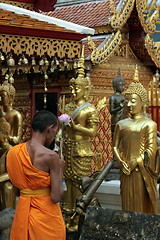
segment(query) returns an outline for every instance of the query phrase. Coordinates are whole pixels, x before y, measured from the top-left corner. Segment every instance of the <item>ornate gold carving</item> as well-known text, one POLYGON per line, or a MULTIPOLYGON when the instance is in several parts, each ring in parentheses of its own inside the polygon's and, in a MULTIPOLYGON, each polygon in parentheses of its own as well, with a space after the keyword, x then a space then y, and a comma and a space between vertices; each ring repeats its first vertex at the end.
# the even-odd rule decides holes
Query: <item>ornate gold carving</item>
POLYGON ((145 46, 148 52, 148 53, 151 57, 154 63, 155 63, 158 68, 160 68, 160 46, 159 48, 150 36, 151 35, 147 34, 145 40, 145 46))
POLYGON ((31 133, 30 126, 31 122, 30 118, 31 114, 31 110, 30 106, 31 102, 30 101, 29 96, 16 96, 14 105, 16 109, 17 110, 22 114, 23 118, 22 135, 22 142, 27 141, 29 140, 31 133))
POLYGON ((128 58, 137 59, 137 58, 133 52, 129 44, 127 43, 125 44, 121 44, 119 47, 114 53, 115 56, 120 56, 121 57, 128 58))
POLYGON ((121 29, 127 21, 128 17, 129 18, 134 7, 135 0, 126 0, 124 1, 122 6, 119 12, 117 11, 116 11, 113 0, 110 0, 110 5, 112 17, 110 18, 111 26, 115 29, 121 29))
POLYGON ((156 23, 158 19, 159 15, 159 11, 157 6, 156 10, 151 14, 150 14, 151 12, 154 8, 156 1, 154 0, 151 1, 149 5, 146 4, 146 0, 138 0, 140 1, 136 1, 136 5, 138 13, 139 18, 146 34, 145 41, 145 46, 151 58, 158 68, 159 66, 160 68, 160 50, 159 48, 154 41, 150 36, 151 34, 155 33, 156 29, 156 23))
POLYGON ((94 27, 95 31, 95 34, 110 33, 112 30, 112 29, 110 25, 106 25, 108 26, 96 26, 94 27))
POLYGON ((34 5, 30 3, 26 3, 14 1, 5 0, 1 0, 0 2, 3 3, 9 4, 12 5, 23 8, 30 10, 33 10, 34 9, 34 5))
POLYGON ((159 76, 158 69, 156 73, 153 77, 148 86, 148 90, 147 88, 148 92, 149 104, 151 106, 160 106, 160 97, 159 82, 159 76), (158 79, 156 76, 158 73, 158 79))
POLYGON ((104 62, 107 62, 117 49, 121 43, 122 41, 122 36, 120 31, 118 30, 115 34, 113 33, 110 38, 107 42, 102 49, 98 50, 100 49, 96 48, 95 44, 89 35, 88 39, 88 43, 89 49, 93 50, 92 51, 91 56, 91 60, 93 63, 100 64, 104 62))
MULTIPOLYGON (((97 165, 97 158, 99 158, 100 156, 101 162, 101 167, 108 161, 112 159, 112 143, 110 127, 110 119, 109 106, 108 99, 106 103, 104 110, 103 108, 99 113, 99 124, 98 133, 96 137, 91 141, 92 149, 94 153, 93 160, 93 171, 98 170, 96 169, 97 165)), ((102 99, 101 94, 97 96, 94 96, 92 100, 92 102, 96 107, 97 108, 96 104, 102 99)))
MULTIPOLYGON (((139 0, 137 1, 136 2, 136 6, 138 13, 139 18, 143 27, 145 32, 149 34, 153 34, 156 30, 156 23, 158 19, 159 15, 159 13, 158 6, 155 11, 150 15, 151 10, 153 10, 153 6, 151 3, 148 7, 146 4, 146 0, 139 0)), ((151 2, 155 2, 156 1, 152 0, 151 2)))
POLYGON ((50 57, 57 55, 58 57, 63 58, 67 56, 67 57, 72 59, 73 58, 81 56, 79 55, 81 47, 80 43, 76 41, 66 40, 53 39, 34 37, 25 36, 11 35, 3 34, 1 35, 0 36, 0 48, 3 52, 8 53, 12 51, 16 54, 18 55, 24 53, 30 56, 34 54, 35 52, 38 56, 42 56, 46 54, 50 57))

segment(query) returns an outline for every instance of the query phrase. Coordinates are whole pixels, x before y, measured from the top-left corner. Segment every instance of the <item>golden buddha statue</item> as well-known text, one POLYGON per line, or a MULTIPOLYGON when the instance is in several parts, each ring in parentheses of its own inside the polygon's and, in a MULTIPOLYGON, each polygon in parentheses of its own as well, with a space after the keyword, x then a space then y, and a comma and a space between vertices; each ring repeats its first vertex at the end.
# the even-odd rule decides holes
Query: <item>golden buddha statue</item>
POLYGON ((145 115, 145 108, 147 101, 147 91, 139 81, 138 71, 138 67, 136 65, 134 80, 129 86, 125 93, 127 102, 128 110, 130 114, 130 117, 122 120, 117 123, 115 129, 113 140, 113 148, 114 156, 118 163, 121 171, 120 176, 121 186, 120 184, 122 203, 122 210, 157 214, 157 174, 156 169, 157 169, 155 156, 157 147, 157 124, 145 115))
MULTIPOLYGON (((65 106, 65 113, 71 116, 72 122, 67 125, 65 130, 63 150, 63 154, 65 159, 65 165, 64 176, 67 188, 65 196, 65 203, 64 210, 68 212, 74 212, 76 209, 76 200, 81 194, 79 187, 81 177, 86 176, 90 176, 92 172, 91 167, 93 153, 91 149, 90 138, 95 136, 97 132, 98 124, 98 113, 94 106, 91 103, 87 102, 91 87, 89 77, 85 77, 84 66, 84 54, 82 50, 82 56, 79 60, 78 67, 78 75, 76 79, 72 78, 69 83, 71 92, 73 97, 73 102, 71 102, 65 106)), ((68 231, 76 231, 78 228, 78 218, 76 215, 74 218, 68 217, 67 222, 67 227, 68 231)))
POLYGON ((111 117, 111 128, 112 138, 113 140, 113 136, 116 123, 121 120, 128 117, 127 116, 126 101, 124 94, 123 96, 122 92, 124 91, 125 84, 125 80, 122 77, 120 73, 120 68, 117 75, 114 79, 113 78, 112 85, 114 90, 114 94, 109 98, 110 111, 111 117))
POLYGON ((10 183, 8 173, 7 175, 5 159, 7 151, 12 147, 9 143, 8 139, 9 137, 10 129, 10 125, 3 116, 2 110, 0 107, 0 211, 10 207, 13 208, 15 208, 15 196, 13 190, 13 185, 10 183))
POLYGON ((12 83, 9 82, 9 75, 6 74, 4 83, 0 86, 0 101, 1 111, 0 120, 3 124, 0 123, 0 135, 4 136, 0 138, 0 147, 1 148, 0 153, 0 160, 1 158, 0 165, 0 180, 1 202, 1 209, 4 209, 6 207, 10 207, 15 208, 15 196, 13 192, 13 187, 9 180, 8 175, 5 168, 5 156, 8 149, 12 146, 19 143, 21 139, 22 131, 22 115, 17 110, 13 109, 13 103, 15 95, 15 89, 12 84, 12 83))
POLYGON ((14 109, 13 108, 13 103, 15 96, 15 89, 11 82, 10 84, 8 81, 10 76, 6 75, 5 80, 1 86, 0 87, 0 104, 3 108, 3 110, 4 116, 8 123, 10 124, 11 128, 9 136, 9 141, 11 145, 14 145, 19 143, 21 139, 22 133, 22 116, 20 112, 14 109))

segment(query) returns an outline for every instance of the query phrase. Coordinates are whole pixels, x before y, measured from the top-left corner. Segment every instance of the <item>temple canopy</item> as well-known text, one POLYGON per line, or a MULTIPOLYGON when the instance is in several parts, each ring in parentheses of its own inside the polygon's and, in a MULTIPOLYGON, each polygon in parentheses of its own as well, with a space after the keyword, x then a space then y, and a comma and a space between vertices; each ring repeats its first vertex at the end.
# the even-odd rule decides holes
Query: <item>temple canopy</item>
POLYGON ((94 30, 90 28, 69 22, 59 19, 52 17, 47 16, 39 13, 22 8, 15 6, 3 3, 0 3, 0 9, 1 9, 12 12, 16 14, 24 15, 25 16, 29 16, 30 18, 45 22, 61 27, 65 28, 66 29, 74 31, 78 33, 85 34, 89 34, 93 35, 94 34, 94 30))

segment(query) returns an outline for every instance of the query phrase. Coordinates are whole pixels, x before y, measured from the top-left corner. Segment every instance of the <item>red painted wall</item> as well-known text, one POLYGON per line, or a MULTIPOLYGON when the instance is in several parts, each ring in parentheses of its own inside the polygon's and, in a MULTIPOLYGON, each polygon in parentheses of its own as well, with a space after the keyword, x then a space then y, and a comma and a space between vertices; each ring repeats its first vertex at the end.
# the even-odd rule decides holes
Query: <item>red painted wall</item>
POLYGON ((34 3, 35 9, 36 10, 40 10, 45 12, 54 10, 54 5, 56 4, 57 0, 44 0, 46 1, 42 0, 35 0, 35 5, 34 3))
POLYGON ((45 12, 54 10, 54 5, 56 4, 57 0, 14 0, 15 2, 19 2, 30 3, 34 4, 35 10, 38 10, 36 11, 40 10, 45 12))

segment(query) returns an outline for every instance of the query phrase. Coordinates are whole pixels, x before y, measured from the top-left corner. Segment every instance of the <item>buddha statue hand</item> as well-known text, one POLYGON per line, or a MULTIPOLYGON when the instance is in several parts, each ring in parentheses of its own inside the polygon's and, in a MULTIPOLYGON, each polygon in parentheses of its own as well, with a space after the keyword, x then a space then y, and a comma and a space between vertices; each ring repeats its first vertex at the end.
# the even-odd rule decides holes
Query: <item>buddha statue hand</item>
POLYGON ((133 171, 137 166, 138 165, 137 160, 136 158, 132 158, 129 162, 129 167, 130 171, 133 171))
POLYGON ((122 100, 121 100, 120 104, 119 104, 122 109, 124 107, 126 103, 124 99, 122 100))
POLYGON ((81 129, 81 125, 79 124, 75 124, 75 123, 71 117, 71 121, 68 125, 72 128, 77 131, 80 131, 81 129))
POLYGON ((129 175, 130 175, 131 171, 131 170, 128 165, 127 163, 122 160, 120 162, 122 165, 122 170, 124 174, 129 175))
POLYGON ((149 164, 149 156, 147 151, 145 151, 144 154, 144 165, 146 168, 149 164))
MULTIPOLYGON (((159 173, 159 162, 158 165, 157 167, 157 162, 156 163, 156 168, 154 171, 151 167, 150 169, 149 163, 150 159, 149 155, 147 151, 145 151, 144 154, 144 161, 143 159, 144 165, 150 175, 155 179, 159 181, 159 176, 160 178, 159 173)), ((155 160, 157 161, 157 159, 155 160)))
POLYGON ((19 140, 19 137, 17 136, 9 136, 9 141, 11 145, 13 145, 18 144, 19 140))
POLYGON ((4 182, 10 179, 9 178, 9 177, 7 173, 3 173, 5 174, 0 175, 0 183, 4 182))

